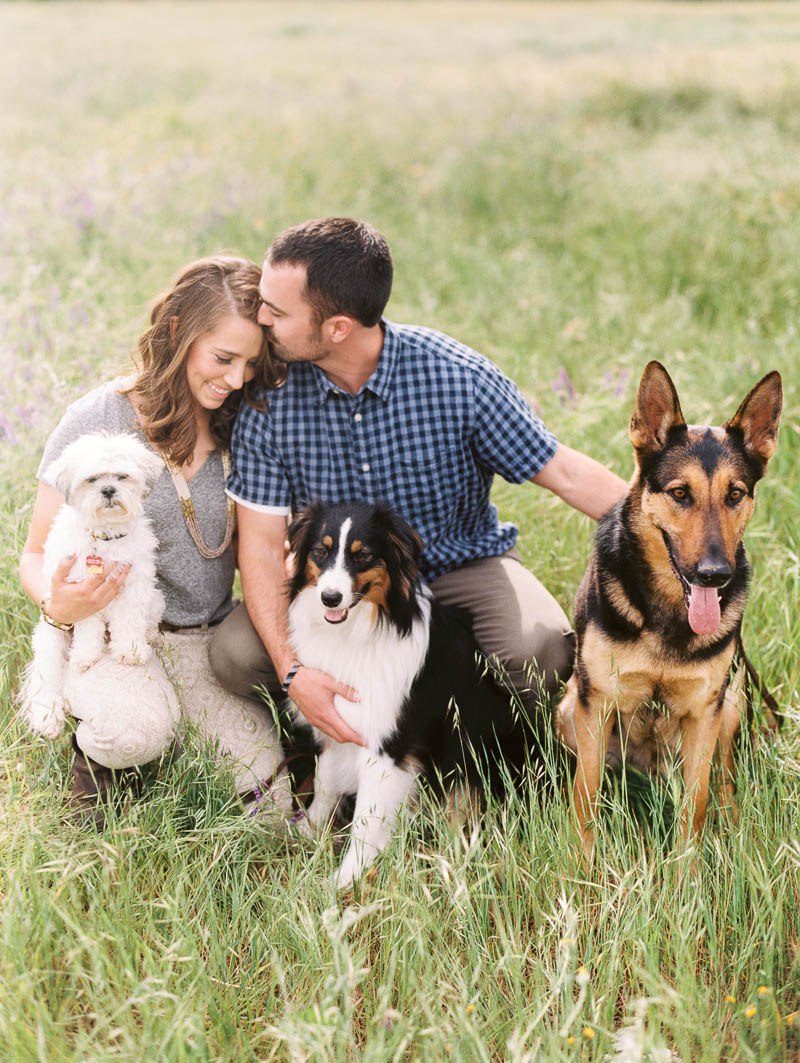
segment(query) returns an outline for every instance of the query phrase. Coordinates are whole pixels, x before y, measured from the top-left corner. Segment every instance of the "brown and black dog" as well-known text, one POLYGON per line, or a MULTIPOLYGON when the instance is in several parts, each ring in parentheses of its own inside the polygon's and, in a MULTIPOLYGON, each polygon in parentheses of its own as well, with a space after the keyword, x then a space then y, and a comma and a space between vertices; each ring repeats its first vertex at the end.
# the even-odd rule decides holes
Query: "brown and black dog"
POLYGON ((680 750, 686 797, 680 825, 682 839, 702 829, 706 813, 711 764, 717 745, 725 776, 725 798, 732 799, 733 763, 732 743, 740 724, 740 675, 730 676, 746 601, 749 567, 741 537, 754 508, 754 490, 775 450, 782 402, 781 377, 773 370, 749 392, 734 416, 722 427, 686 426, 674 385, 663 366, 653 360, 644 370, 630 427, 637 465, 627 495, 599 521, 594 550, 575 601, 576 669, 556 710, 556 733, 577 755, 573 805, 586 860, 590 860, 594 844, 593 821, 605 763, 617 765, 624 759, 644 771, 664 771, 671 757, 680 750))

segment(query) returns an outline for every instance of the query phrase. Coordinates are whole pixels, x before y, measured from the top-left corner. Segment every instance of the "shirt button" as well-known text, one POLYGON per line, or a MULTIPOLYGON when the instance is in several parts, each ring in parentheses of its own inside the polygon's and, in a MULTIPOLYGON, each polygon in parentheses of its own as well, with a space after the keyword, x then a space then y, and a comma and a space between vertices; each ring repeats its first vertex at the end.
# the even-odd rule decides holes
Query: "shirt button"
POLYGON ((357 412, 354 416, 354 421, 359 423, 362 419, 362 414, 357 412))
POLYGON ((362 471, 366 473, 370 470, 370 467, 368 463, 364 463, 363 465, 362 463, 362 471))

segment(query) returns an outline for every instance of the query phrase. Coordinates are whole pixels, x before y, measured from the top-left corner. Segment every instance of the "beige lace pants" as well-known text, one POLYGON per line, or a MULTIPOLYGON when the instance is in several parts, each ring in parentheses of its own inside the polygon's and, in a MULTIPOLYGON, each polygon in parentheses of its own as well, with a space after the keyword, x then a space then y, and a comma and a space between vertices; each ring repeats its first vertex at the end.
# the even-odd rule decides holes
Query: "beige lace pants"
MULTIPOLYGON (((266 706, 225 690, 216 680, 209 665, 208 649, 211 631, 193 630, 162 634, 157 656, 146 665, 134 667, 119 664, 107 655, 85 673, 72 673, 68 693, 72 714, 80 720, 75 736, 82 751, 108 768, 123 768, 147 763, 164 753, 181 734, 183 723, 188 720, 231 766, 237 791, 243 794, 272 777, 283 756, 275 727, 266 706)), ((285 771, 272 793, 278 806, 288 811, 292 808, 285 771)))

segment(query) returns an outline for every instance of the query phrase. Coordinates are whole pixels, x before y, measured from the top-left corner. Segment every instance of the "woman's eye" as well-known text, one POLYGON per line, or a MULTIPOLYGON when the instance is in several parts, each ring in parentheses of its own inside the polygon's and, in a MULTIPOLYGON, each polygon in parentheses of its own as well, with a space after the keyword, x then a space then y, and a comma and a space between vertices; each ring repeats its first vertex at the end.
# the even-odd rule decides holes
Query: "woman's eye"
POLYGON ((229 365, 232 363, 230 358, 223 357, 219 355, 215 355, 217 362, 224 365, 229 365))

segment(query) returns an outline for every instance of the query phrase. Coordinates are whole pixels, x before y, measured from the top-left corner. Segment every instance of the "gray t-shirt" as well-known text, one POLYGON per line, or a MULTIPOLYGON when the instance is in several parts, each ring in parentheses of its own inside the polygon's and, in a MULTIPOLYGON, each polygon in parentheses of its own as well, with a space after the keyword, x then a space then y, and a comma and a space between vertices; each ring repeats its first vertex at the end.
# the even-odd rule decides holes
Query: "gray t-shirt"
MULTIPOLYGON (((166 602, 164 619, 174 625, 191 626, 222 619, 232 608, 232 586, 236 564, 232 545, 218 558, 211 560, 201 557, 184 521, 176 489, 165 466, 143 503, 159 545, 156 562, 158 583, 166 602)), ((125 383, 121 378, 101 385, 69 406, 59 424, 48 439, 37 474, 38 479, 48 484, 45 471, 69 443, 87 432, 130 433, 147 443, 128 396, 117 391, 125 383)), ((188 484, 203 540, 211 550, 223 541, 226 528, 227 510, 221 455, 215 451, 188 484)))

